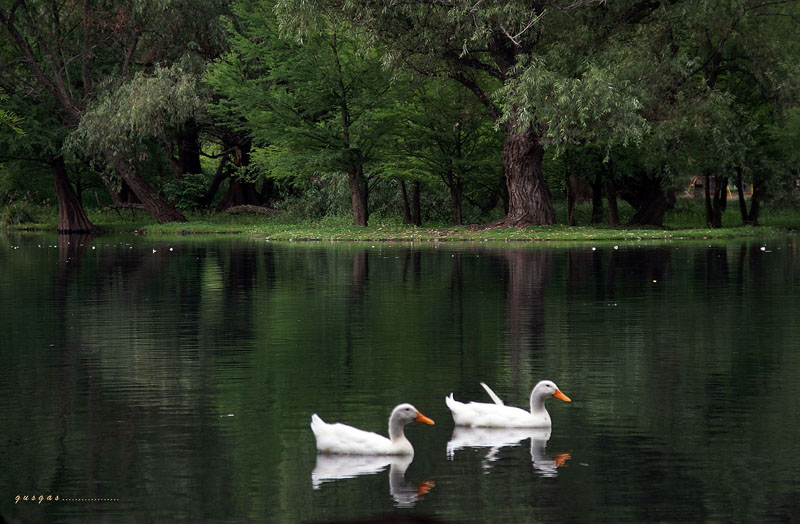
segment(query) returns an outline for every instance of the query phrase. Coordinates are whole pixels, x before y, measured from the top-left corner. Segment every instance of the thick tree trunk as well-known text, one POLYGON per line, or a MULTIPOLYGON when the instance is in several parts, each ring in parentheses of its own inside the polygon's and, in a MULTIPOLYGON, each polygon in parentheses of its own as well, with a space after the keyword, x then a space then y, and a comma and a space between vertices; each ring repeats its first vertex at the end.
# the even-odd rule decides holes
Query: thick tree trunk
MULTIPOLYGON (((218 205, 218 210, 224 210, 232 207, 246 205, 263 205, 263 202, 257 189, 255 183, 242 180, 233 175, 229 180, 228 190, 225 197, 218 205)), ((244 167, 249 165, 251 142, 246 140, 233 147, 232 157, 233 163, 236 168, 244 167)))
POLYGON ((665 213, 674 206, 675 196, 673 191, 665 191, 661 186, 661 180, 657 177, 653 177, 646 174, 642 174, 628 182, 623 193, 626 199, 636 210, 630 222, 631 225, 649 225, 662 226, 665 213))
POLYGON ((630 222, 631 225, 647 225, 662 226, 664 217, 667 211, 674 206, 674 195, 665 194, 662 190, 660 192, 652 194, 650 199, 645 202, 638 208, 630 222))
POLYGON ((181 171, 181 175, 186 174, 194 174, 201 173, 202 169, 200 159, 200 152, 199 133, 195 122, 191 121, 184 125, 177 137, 178 153, 178 161, 181 171))
POLYGON ((136 173, 132 166, 119 157, 107 152, 106 156, 115 168, 118 173, 128 185, 149 213, 155 218, 158 223, 177 222, 187 222, 186 218, 176 210, 174 206, 162 198, 157 192, 153 190, 141 176, 136 173))
POLYGON ((120 180, 120 188, 117 190, 111 178, 107 175, 103 174, 101 177, 106 187, 111 199, 113 206, 122 207, 127 204, 142 204, 124 180, 120 180))
POLYGON ((96 228, 88 218, 78 195, 73 188, 69 180, 63 157, 56 157, 50 164, 54 179, 58 203, 58 223, 57 228, 58 232, 63 234, 76 233, 96 233, 96 228))
POLYGON ((404 180, 400 179, 399 182, 401 193, 401 198, 403 218, 403 223, 409 225, 413 223, 412 220, 410 205, 407 188, 404 180))
POLYGON ((719 190, 719 208, 723 214, 727 208, 727 204, 728 186, 729 180, 727 176, 720 176, 716 178, 719 190))
POLYGON ((531 129, 520 131, 516 130, 513 122, 508 122, 507 126, 507 137, 503 150, 503 162, 509 197, 509 207, 507 216, 495 225, 509 227, 523 227, 529 225, 551 225, 555 223, 555 213, 549 192, 543 177, 542 166, 544 151, 537 134, 531 129))
POLYGON ((707 173, 704 177, 704 190, 706 217, 707 227, 714 228, 722 228, 722 215, 727 203, 727 177, 723 176, 709 176, 707 173), (713 192, 711 187, 713 180, 713 192))
POLYGON ((229 157, 227 155, 222 157, 219 164, 215 175, 211 183, 198 203, 202 207, 206 208, 210 206, 213 201, 221 183, 229 176, 229 172, 226 170, 229 157))
POLYGON ((232 207, 246 205, 254 205, 258 206, 262 205, 262 201, 254 183, 250 182, 245 182, 232 176, 229 180, 228 190, 225 197, 220 203, 218 207, 219 210, 224 210, 232 207))
POLYGON ((348 171, 348 179, 353 215, 353 224, 359 226, 367 226, 368 218, 368 209, 367 205, 368 199, 368 186, 367 181, 363 174, 363 165, 352 166, 348 171))

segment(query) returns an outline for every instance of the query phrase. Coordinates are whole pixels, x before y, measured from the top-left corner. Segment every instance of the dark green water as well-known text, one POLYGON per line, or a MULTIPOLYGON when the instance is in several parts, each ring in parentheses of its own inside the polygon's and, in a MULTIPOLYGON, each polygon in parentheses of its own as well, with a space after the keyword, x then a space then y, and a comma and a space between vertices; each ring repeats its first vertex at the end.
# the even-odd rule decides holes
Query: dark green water
POLYGON ((2 336, 0 515, 8 522, 320 522, 412 517, 438 522, 798 522, 800 511, 800 242, 797 236, 734 243, 582 245, 511 244, 507 245, 279 244, 230 238, 173 240, 128 237, 60 240, 53 236, 0 236, 0 332, 2 336), (318 462, 308 421, 312 413, 384 434, 389 411, 399 402, 412 402, 437 425, 411 425, 406 431, 417 452, 409 464, 351 460, 318 462), (489 400, 478 383, 485 380, 508 404, 525 406, 532 386, 543 377, 553 379, 574 402, 548 401, 553 424, 551 436, 503 433, 456 435, 443 398, 452 391, 459 400, 489 400), (486 446, 458 447, 463 439, 480 440, 486 446), (44 495, 41 504, 14 498, 44 495))

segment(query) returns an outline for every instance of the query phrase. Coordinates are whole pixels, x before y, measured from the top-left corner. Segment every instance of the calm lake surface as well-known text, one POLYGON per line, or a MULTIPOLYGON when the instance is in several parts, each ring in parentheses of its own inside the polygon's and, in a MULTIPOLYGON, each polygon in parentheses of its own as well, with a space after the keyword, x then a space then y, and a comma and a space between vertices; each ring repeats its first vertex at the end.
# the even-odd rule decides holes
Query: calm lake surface
POLYGON ((67 238, 26 234, 0 236, 1 490, 0 513, 5 522, 339 522, 403 517, 441 523, 636 522, 797 522, 800 517, 800 238, 793 236, 722 243, 518 244, 280 244, 228 237, 175 239, 123 237, 67 238), (413 460, 317 457, 309 422, 311 414, 385 434, 389 412, 399 402, 411 402, 437 425, 412 424, 405 431, 417 450, 413 460), (456 432, 443 398, 453 391, 457 400, 489 400, 479 383, 485 380, 508 404, 526 407, 534 383, 549 377, 574 401, 548 400, 552 432, 456 432), (42 503, 14 499, 42 495, 42 503))

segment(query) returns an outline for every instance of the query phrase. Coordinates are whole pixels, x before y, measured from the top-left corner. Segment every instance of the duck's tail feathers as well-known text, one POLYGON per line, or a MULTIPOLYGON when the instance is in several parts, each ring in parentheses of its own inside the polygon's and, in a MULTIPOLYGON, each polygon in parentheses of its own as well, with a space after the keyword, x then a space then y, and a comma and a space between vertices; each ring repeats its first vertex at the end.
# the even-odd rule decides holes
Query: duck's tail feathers
POLYGON ((316 429, 319 428, 325 424, 325 423, 315 412, 311 417, 311 422, 310 426, 312 430, 316 433, 316 429))
POLYGON ((500 405, 504 405, 504 403, 493 391, 486 383, 482 382, 479 382, 486 391, 490 397, 491 397, 495 404, 500 405))
POLYGON ((450 395, 445 397, 445 401, 447 406, 452 411, 462 404, 454 399, 454 396, 452 391, 450 395))

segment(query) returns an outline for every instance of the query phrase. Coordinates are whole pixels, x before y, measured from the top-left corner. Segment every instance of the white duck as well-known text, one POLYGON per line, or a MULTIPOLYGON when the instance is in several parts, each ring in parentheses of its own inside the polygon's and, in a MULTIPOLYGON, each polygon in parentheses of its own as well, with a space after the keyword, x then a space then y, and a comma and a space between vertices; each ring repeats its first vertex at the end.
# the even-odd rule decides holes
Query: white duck
POLYGON ((530 398, 530 412, 516 407, 505 406, 503 402, 485 383, 480 382, 494 402, 493 404, 476 402, 463 403, 455 400, 452 393, 444 400, 451 411, 456 426, 489 427, 526 427, 551 428, 551 419, 544 405, 545 401, 549 398, 554 397, 567 402, 572 400, 559 390, 554 382, 547 380, 542 380, 533 388, 530 398))
POLYGON ((420 413, 415 407, 405 402, 395 407, 389 419, 389 438, 375 433, 362 430, 339 423, 330 424, 323 421, 316 413, 311 416, 311 428, 315 436, 318 453, 357 455, 413 455, 414 451, 412 446, 404 434, 404 428, 408 423, 415 421, 433 425, 434 421, 420 413))

